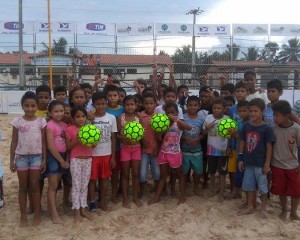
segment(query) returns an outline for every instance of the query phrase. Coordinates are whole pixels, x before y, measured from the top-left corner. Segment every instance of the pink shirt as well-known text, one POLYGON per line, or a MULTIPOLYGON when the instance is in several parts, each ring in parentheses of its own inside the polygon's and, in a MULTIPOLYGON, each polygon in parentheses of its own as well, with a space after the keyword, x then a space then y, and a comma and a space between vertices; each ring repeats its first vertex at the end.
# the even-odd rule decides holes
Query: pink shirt
POLYGON ((151 126, 150 125, 150 121, 152 116, 150 116, 143 111, 142 111, 140 115, 141 115, 140 120, 141 118, 141 123, 145 130, 145 134, 143 138, 145 142, 145 143, 142 148, 142 150, 144 153, 153 154, 155 153, 155 149, 157 144, 157 137, 155 132, 151 126), (147 146, 144 146, 145 145, 147 146))
POLYGON ((52 120, 50 120, 47 124, 47 128, 48 132, 49 130, 53 132, 54 136, 54 143, 57 150, 61 153, 67 152, 66 151, 65 133, 67 126, 68 125, 62 122, 59 124, 52 120))
POLYGON ((175 154, 179 153, 181 151, 180 146, 180 139, 182 134, 182 130, 179 129, 177 123, 178 122, 174 122, 169 129, 165 135, 163 141, 160 151, 164 153, 175 154))
MULTIPOLYGON (((71 149, 70 154, 70 159, 76 158, 79 157, 91 157, 92 155, 92 147, 88 147, 79 143, 71 149)), ((78 134, 79 128, 78 128, 74 125, 70 125, 72 126, 67 127, 66 132, 66 139, 71 140, 69 141, 74 141, 78 138, 78 134)))
POLYGON ((16 117, 10 124, 18 130, 18 141, 15 153, 19 155, 23 155, 40 154, 42 153, 42 131, 41 131, 47 124, 45 120, 41 118, 37 118, 33 121, 28 121, 26 120, 22 117, 16 117))

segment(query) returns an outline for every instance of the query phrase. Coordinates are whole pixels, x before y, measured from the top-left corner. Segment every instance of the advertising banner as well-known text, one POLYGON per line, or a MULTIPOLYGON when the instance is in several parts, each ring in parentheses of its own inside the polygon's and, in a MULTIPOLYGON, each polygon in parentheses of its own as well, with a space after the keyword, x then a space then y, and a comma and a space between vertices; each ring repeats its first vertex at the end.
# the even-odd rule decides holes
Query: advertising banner
POLYGON ((77 34, 86 35, 115 35, 115 24, 106 24, 98 22, 81 22, 77 23, 77 34))
POLYGON ((132 23, 127 24, 125 23, 123 24, 117 24, 116 29, 116 34, 120 36, 128 36, 147 35, 153 35, 154 29, 153 24, 151 23, 136 23, 130 24, 132 23))
POLYGON ((228 24, 196 24, 194 27, 195 32, 195 36, 230 36, 230 25, 228 24))
POLYGON ((233 36, 268 36, 268 24, 233 24, 232 27, 232 32, 233 36))
MULTIPOLYGON (((18 34, 19 32, 19 22, 17 21, 0 21, 0 34, 18 34)), ((23 23, 23 34, 33 34, 34 32, 34 22, 26 21, 24 22, 23 23)))
POLYGON ((156 35, 167 36, 192 36, 193 32, 193 25, 191 24, 176 24, 170 23, 172 24, 162 23, 157 23, 156 26, 156 35))
MULTIPOLYGON (((64 33, 75 34, 75 22, 65 21, 55 21, 51 23, 51 32, 54 33, 64 33)), ((49 29, 49 25, 47 21, 35 21, 34 28, 34 32, 37 33, 48 33, 49 29)))
POLYGON ((273 36, 300 36, 300 25, 292 24, 271 24, 270 27, 270 35, 273 36))

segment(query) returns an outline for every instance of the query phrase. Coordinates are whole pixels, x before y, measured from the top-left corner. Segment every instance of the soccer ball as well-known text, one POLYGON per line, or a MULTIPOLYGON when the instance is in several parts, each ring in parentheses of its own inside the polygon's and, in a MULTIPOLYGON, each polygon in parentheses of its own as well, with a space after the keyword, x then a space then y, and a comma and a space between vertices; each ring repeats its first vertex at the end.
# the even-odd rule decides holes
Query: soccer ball
POLYGON ((140 141, 143 138, 144 134, 144 129, 142 125, 138 122, 132 121, 133 122, 128 122, 125 126, 123 132, 124 136, 133 141, 136 142, 140 141))
POLYGON ((78 133, 78 138, 81 144, 90 147, 96 145, 100 140, 101 136, 101 132, 95 125, 91 124, 88 124, 81 127, 78 133))
POLYGON ((236 129, 237 129, 237 125, 235 121, 233 119, 229 118, 224 118, 226 119, 222 119, 219 123, 217 127, 218 134, 222 137, 225 138, 230 138, 231 136, 228 130, 231 128, 236 129))
POLYGON ((157 133, 165 132, 169 129, 170 125, 170 120, 166 114, 158 113, 154 115, 153 116, 150 121, 150 124, 154 131, 159 132, 157 133))

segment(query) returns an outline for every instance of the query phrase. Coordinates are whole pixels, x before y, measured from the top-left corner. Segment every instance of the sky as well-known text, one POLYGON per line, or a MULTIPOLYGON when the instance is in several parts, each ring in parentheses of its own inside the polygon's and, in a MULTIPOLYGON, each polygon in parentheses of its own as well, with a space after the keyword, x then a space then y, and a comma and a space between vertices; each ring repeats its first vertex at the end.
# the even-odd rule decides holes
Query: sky
MULTIPOLYGON (((143 0, 51 0, 51 17, 52 21, 60 20, 77 21, 94 21, 104 23, 144 23, 148 22, 159 23, 192 23, 193 17, 185 14, 190 10, 200 7, 204 12, 199 16, 198 14, 196 23, 215 24, 248 23, 300 24, 299 10, 300 4, 300 0, 250 0, 252 1, 243 0, 153 0, 149 1, 143 0)), ((47 20, 47 0, 23 0, 23 21, 47 20)), ((0 0, 0 21, 18 21, 18 0, 0 0)), ((129 39, 120 39, 119 47, 123 47, 122 51, 127 52, 126 47, 132 48, 133 47, 139 51, 151 51, 153 43, 149 38, 135 38, 129 39)), ((79 37, 77 41, 86 46, 85 51, 96 51, 95 46, 111 48, 113 40, 109 37, 98 39, 90 37, 79 37)), ((183 45, 191 44, 191 38, 185 37, 172 37, 164 40, 160 39, 157 44, 158 49, 165 49, 169 48, 174 49, 183 45)), ((228 39, 208 38, 197 38, 196 43, 197 48, 212 48, 225 47, 229 40, 228 39)), ((18 41, 17 36, 0 36, 0 51, 4 48, 16 48, 18 41)), ((248 46, 256 45, 261 46, 266 43, 267 39, 250 39, 242 39, 238 44, 248 46)), ((47 34, 40 34, 37 39, 37 43, 47 42, 47 34)), ((25 36, 24 41, 25 45, 32 46, 32 36, 25 36)), ((66 36, 70 44, 75 41, 70 36, 66 36)), ((284 42, 285 39, 278 38, 277 41, 284 42)), ((60 36, 53 36, 54 39, 60 36)))

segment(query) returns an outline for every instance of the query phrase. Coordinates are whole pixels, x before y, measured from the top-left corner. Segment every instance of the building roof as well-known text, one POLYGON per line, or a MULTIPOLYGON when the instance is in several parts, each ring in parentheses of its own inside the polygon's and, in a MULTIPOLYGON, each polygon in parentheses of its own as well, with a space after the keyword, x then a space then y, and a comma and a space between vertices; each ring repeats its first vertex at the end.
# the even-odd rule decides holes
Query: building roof
MULTIPOLYGON (((12 54, 4 53, 0 53, 0 65, 15 65, 19 64, 19 54, 12 54)), ((25 53, 23 56, 24 56, 24 64, 31 64, 31 60, 30 57, 32 54, 25 53)))

